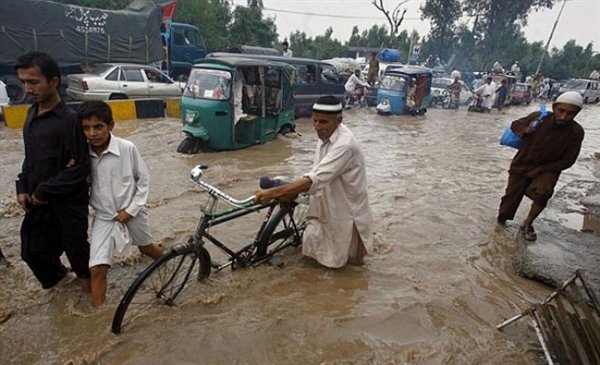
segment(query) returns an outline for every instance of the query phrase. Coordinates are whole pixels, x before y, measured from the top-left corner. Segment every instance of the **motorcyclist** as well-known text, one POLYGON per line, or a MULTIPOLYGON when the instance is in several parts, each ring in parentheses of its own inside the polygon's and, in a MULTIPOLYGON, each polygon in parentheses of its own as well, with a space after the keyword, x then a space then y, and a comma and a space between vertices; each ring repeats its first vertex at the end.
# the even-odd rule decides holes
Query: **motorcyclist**
POLYGON ((350 100, 352 99, 356 88, 359 87, 365 88, 368 84, 360 79, 360 75, 361 73, 360 69, 356 69, 354 73, 350 76, 345 84, 346 98, 350 100))

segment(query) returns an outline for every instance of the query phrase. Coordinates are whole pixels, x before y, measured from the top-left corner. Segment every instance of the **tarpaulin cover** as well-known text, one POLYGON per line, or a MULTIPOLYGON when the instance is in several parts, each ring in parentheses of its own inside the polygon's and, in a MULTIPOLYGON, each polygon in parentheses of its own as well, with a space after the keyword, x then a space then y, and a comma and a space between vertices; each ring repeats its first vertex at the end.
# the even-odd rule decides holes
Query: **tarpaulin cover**
POLYGON ((40 0, 0 0, 0 64, 13 65, 20 54, 35 50, 45 52, 54 57, 62 66, 77 64, 96 64, 106 62, 148 63, 164 59, 160 29, 162 9, 150 0, 137 0, 132 2, 126 10, 114 11, 81 7, 40 0))

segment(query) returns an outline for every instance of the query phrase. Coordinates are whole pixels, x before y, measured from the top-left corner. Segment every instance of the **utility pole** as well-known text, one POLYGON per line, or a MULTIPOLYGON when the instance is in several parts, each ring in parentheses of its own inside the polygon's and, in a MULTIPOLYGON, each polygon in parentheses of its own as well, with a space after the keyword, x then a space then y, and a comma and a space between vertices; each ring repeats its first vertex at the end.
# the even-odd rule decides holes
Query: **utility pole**
POLYGON ((545 56, 548 51, 549 47, 551 41, 556 28, 559 20, 561 16, 567 0, 564 0, 556 20, 554 24, 547 42, 544 51, 541 56, 540 59, 539 63, 536 70, 535 74, 539 73, 545 56))

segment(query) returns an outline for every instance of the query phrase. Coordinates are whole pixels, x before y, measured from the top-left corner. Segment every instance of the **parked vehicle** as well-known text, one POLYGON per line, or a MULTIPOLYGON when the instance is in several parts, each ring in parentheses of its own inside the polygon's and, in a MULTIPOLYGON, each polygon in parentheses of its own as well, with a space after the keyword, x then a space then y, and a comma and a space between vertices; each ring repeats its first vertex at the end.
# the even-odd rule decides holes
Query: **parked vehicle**
POLYGON ((9 105, 10 101, 6 90, 6 86, 1 80, 0 83, 0 118, 1 118, 3 114, 2 107, 5 106, 9 105))
POLYGON ((110 100, 152 98, 168 98, 179 97, 183 94, 180 86, 159 70, 150 66, 131 64, 102 64, 86 74, 69 75, 67 79, 68 86, 65 93, 76 100, 110 100))
MULTIPOLYGON (((26 103, 26 94, 14 71, 14 62, 26 50, 36 50, 48 53, 60 64, 63 81, 69 75, 83 73, 101 63, 115 63, 154 64, 175 79, 185 79, 196 59, 203 58, 206 54, 205 42, 197 27, 191 25, 167 21, 163 23, 163 8, 152 1, 133 0, 126 10, 116 11, 89 8, 40 0, 2 0, 2 9, 0 13, 0 45, 0 78, 8 87, 9 95, 13 104, 26 103)), ((66 96, 66 81, 61 86, 61 95, 66 96)))
POLYGON ((405 114, 420 115, 425 114, 430 103, 430 97, 432 77, 431 71, 425 68, 409 67, 397 68, 387 69, 384 75, 378 90, 377 99, 377 112, 380 114, 391 114, 400 115, 405 114), (412 109, 407 107, 406 95, 408 91, 408 84, 412 78, 416 84, 415 105, 412 109))
MULTIPOLYGON (((296 108, 295 113, 296 117, 309 117, 312 113, 312 106, 321 96, 332 95, 343 101, 345 95, 345 91, 343 79, 334 66, 326 62, 311 59, 291 57, 273 56, 269 55, 243 54, 244 58, 263 60, 286 63, 294 67, 294 88, 296 108)), ((211 53, 206 58, 219 58, 237 56, 239 55, 228 53, 211 53)))
POLYGON ((532 98, 532 88, 530 84, 524 83, 516 83, 513 89, 512 96, 510 104, 515 105, 530 105, 532 98))
MULTIPOLYGON (((445 78, 433 77, 431 85, 431 95, 430 108, 441 104, 443 108, 444 106, 443 102, 448 96, 448 86, 453 83, 454 80, 450 78, 445 78)), ((473 94, 465 84, 464 82, 460 81, 462 87, 459 100, 459 103, 463 105, 468 105, 473 98, 473 94)))
POLYGON ((561 86, 559 90, 559 95, 567 91, 574 91, 579 92, 582 96, 585 104, 593 102, 599 103, 600 99, 600 80, 594 79, 571 79, 561 86))
POLYGON ((192 70, 182 97, 180 107, 183 129, 186 137, 178 147, 178 152, 191 154, 202 151, 215 150, 219 151, 240 149, 256 144, 262 144, 274 139, 278 133, 286 133, 295 129, 294 115, 295 103, 293 86, 294 82, 294 68, 288 64, 261 59, 251 59, 238 54, 238 57, 216 57, 199 61, 192 70))

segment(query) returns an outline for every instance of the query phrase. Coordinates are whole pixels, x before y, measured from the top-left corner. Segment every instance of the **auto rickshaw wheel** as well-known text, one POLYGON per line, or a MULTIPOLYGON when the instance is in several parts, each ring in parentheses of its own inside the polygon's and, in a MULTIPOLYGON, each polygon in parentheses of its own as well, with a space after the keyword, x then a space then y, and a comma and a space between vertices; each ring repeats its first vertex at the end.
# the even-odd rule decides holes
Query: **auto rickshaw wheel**
POLYGON ((185 154, 196 154, 200 152, 206 152, 207 148, 205 142, 201 138, 197 138, 188 136, 180 143, 177 149, 177 152, 185 154))

